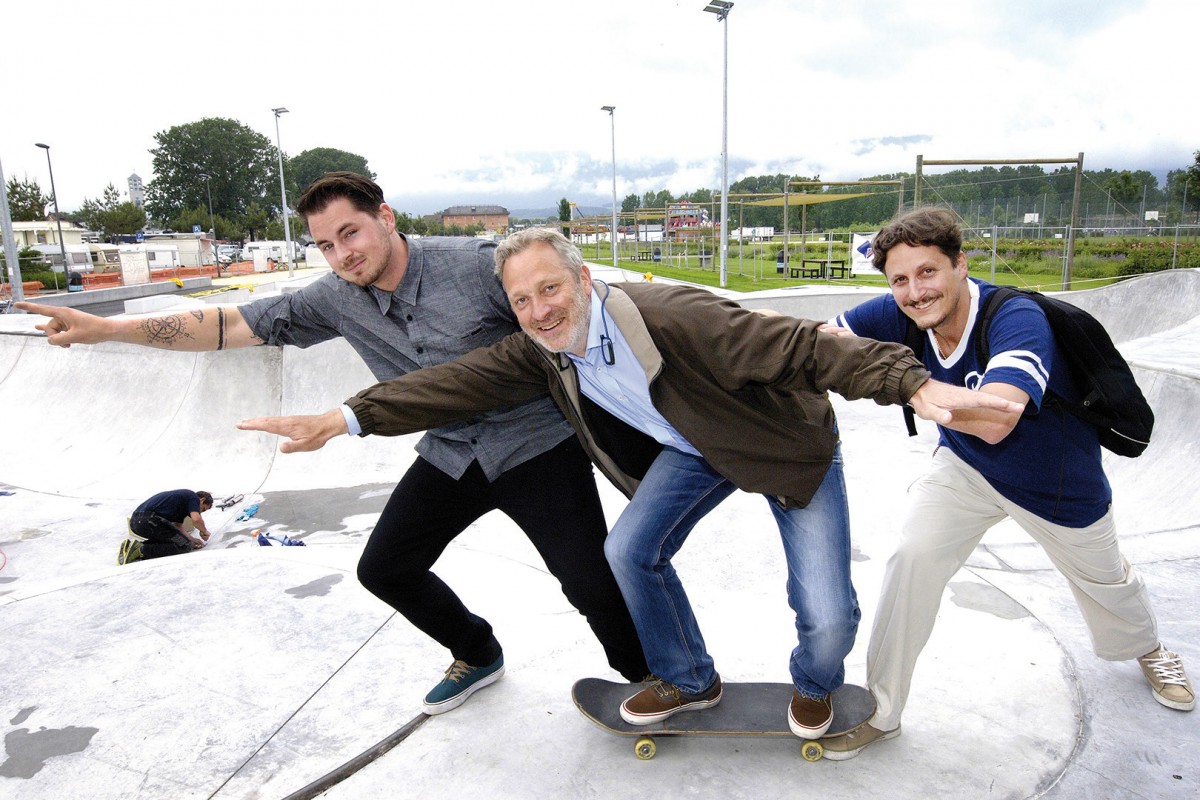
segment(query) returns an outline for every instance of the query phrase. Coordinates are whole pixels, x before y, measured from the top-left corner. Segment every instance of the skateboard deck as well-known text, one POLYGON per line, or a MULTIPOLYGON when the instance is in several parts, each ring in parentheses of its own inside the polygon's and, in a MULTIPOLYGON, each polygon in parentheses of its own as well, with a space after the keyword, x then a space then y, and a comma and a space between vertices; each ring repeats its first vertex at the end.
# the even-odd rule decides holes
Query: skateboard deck
MULTIPOLYGON (((655 736, 692 735, 786 736, 796 739, 788 725, 787 710, 793 695, 793 685, 781 683, 724 683, 722 700, 714 707, 700 711, 684 712, 652 725, 637 726, 626 723, 620 715, 620 703, 638 691, 638 685, 588 678, 576 682, 572 688, 572 700, 583 715, 607 731, 621 735, 636 736, 635 753, 641 759, 651 759, 656 751, 655 736)), ((833 692, 833 721, 823 739, 845 734, 869 719, 875 712, 876 702, 868 689, 852 684, 845 684, 833 692)), ((803 740, 802 755, 808 761, 820 761, 824 749, 819 740, 803 740)))

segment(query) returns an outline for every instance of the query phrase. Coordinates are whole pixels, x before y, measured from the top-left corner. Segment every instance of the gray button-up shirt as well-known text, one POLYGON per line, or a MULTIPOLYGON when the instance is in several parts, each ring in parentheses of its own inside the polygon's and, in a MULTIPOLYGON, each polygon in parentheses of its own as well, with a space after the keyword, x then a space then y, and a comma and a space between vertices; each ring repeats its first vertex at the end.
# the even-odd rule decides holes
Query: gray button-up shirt
MULTIPOLYGON (((432 237, 408 240, 408 261, 404 278, 394 293, 356 286, 330 273, 298 291, 241 305, 240 312, 256 336, 268 344, 307 347, 342 335, 380 381, 455 359, 475 348, 491 344, 520 329, 494 272, 494 243, 470 238, 432 237)), ((486 413, 467 421, 430 430, 417 445, 418 454, 452 477, 460 478, 473 459, 478 461, 488 480, 550 449, 574 433, 548 395, 530 403, 486 413)))

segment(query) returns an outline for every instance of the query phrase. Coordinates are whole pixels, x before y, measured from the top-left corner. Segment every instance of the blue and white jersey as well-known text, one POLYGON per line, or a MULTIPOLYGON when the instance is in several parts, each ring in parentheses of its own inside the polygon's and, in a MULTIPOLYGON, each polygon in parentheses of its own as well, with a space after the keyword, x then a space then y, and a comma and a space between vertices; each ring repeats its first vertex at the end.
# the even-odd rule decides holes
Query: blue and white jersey
MULTIPOLYGON (((1111 502, 1111 490, 1101 465, 1099 440, 1095 428, 1051 402, 1044 410, 1042 400, 1047 391, 1073 401, 1079 396, 1043 312, 1034 301, 1017 296, 998 308, 989 329, 988 364, 979 364, 976 340, 980 305, 997 287, 969 278, 970 310, 966 334, 953 353, 943 358, 931 331, 925 333, 923 352, 916 353, 936 380, 977 390, 987 383, 1004 383, 1018 387, 1031 397, 1025 413, 1012 432, 1001 442, 992 446, 977 437, 939 426, 940 442, 978 471, 1003 496, 1045 520, 1068 527, 1085 527, 1103 516, 1111 502)), ((890 293, 861 304, 830 321, 863 337, 892 342, 904 342, 908 321, 890 293)))

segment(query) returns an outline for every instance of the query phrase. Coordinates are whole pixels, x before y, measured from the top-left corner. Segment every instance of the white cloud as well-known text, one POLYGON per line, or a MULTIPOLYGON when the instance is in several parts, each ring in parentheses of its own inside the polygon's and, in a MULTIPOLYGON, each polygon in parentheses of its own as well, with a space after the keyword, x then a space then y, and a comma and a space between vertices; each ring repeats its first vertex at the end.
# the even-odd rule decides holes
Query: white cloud
MULTIPOLYGON (((154 133, 208 116, 232 117, 275 141, 274 106, 292 109, 279 123, 284 149, 291 154, 322 145, 366 156, 387 194, 425 213, 442 201, 522 203, 568 197, 604 204, 611 198, 612 123, 599 106, 614 105, 619 196, 666 188, 677 193, 720 184, 722 27, 699 0, 620 0, 598 7, 543 0, 506 5, 475 0, 426 4, 343 2, 334 7, 301 2, 281 12, 275 7, 215 0, 202 9, 129 0, 98 6, 76 0, 57 4, 52 18, 43 7, 21 3, 5 11, 6 46, 0 53, 7 107, 0 131, 0 161, 7 177, 32 177, 50 189, 44 153, 33 142, 50 142, 61 207, 69 210, 135 171, 149 181, 154 133)), ((915 158, 990 158, 1086 155, 1087 167, 1162 171, 1187 165, 1200 144, 1200 109, 1190 98, 1192 41, 1200 16, 1195 5, 1165 0, 1043 0, 1037 3, 948 2, 738 0, 728 20, 730 181, 747 174, 815 174, 834 181, 915 169, 915 158)))

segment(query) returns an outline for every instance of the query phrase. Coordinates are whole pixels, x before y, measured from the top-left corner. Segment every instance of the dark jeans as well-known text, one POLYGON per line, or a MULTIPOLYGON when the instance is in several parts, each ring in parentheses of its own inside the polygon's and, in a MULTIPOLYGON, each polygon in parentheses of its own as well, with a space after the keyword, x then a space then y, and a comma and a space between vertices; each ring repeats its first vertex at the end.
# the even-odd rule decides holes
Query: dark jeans
POLYGON ((133 514, 130 519, 130 531, 147 540, 142 545, 142 559, 149 559, 186 553, 193 549, 187 537, 167 519, 156 514, 142 512, 133 514))
POLYGON ((493 509, 502 511, 521 527, 561 585, 567 600, 584 615, 605 651, 610 665, 630 681, 640 681, 649 673, 637 633, 603 551, 607 531, 590 463, 576 439, 572 437, 549 451, 503 473, 496 481, 490 484, 476 462, 457 481, 419 457, 394 490, 365 548, 358 566, 358 578, 367 589, 407 618, 413 625, 450 650, 452 656, 476 667, 492 663, 503 653, 489 623, 468 610, 450 588, 429 570, 450 542, 472 522, 493 509))

